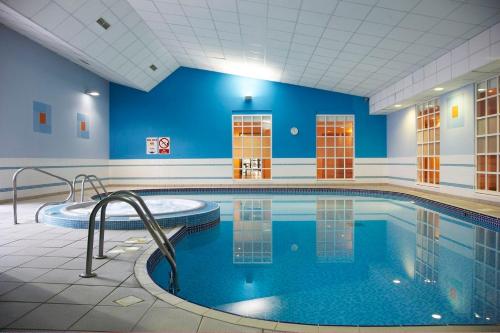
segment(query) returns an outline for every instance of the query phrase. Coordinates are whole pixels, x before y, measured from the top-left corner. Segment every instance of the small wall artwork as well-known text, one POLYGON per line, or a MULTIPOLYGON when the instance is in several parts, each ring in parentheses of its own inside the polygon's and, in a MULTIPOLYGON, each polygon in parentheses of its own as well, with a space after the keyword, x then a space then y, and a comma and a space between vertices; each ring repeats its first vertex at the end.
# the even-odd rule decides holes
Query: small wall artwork
POLYGON ((458 94, 460 95, 455 95, 448 98, 447 103, 447 118, 448 128, 459 128, 464 127, 464 113, 463 98, 464 100, 463 94, 458 94))
POLYGON ((37 132, 47 134, 51 134, 52 131, 51 126, 52 121, 51 112, 51 106, 47 104, 37 101, 33 101, 33 128, 34 132, 37 132))
POLYGON ((77 136, 80 138, 89 139, 90 135, 89 126, 89 116, 85 114, 81 113, 77 113, 77 136))

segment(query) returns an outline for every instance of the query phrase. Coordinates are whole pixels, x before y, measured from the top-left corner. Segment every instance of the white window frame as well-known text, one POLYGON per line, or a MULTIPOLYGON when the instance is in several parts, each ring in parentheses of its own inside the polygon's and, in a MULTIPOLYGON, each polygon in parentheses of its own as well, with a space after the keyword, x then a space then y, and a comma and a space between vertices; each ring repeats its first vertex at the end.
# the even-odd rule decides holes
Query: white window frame
MULTIPOLYGON (((443 113, 442 112, 441 105, 440 96, 438 96, 421 103, 415 105, 416 133, 416 159, 417 157, 416 166, 416 185, 421 186, 439 188, 441 183, 442 176, 441 169, 441 121, 443 113), (436 155, 434 150, 434 156, 439 158, 439 183, 437 184, 433 183, 421 182, 418 175, 419 170, 418 157, 419 159, 418 148, 419 145, 418 140, 418 134, 419 132, 418 127, 419 115, 418 117, 419 107, 423 106, 435 101, 440 104, 439 105, 440 122, 439 131, 440 136, 439 141, 439 151, 440 149, 439 155, 436 155)), ((435 136, 432 142, 436 143, 435 136)), ((434 172, 437 170, 434 168, 434 172)), ((427 145, 429 142, 427 140, 427 145)), ((421 144, 424 145, 424 143, 421 144)))
MULTIPOLYGON (((337 182, 356 181, 355 163, 356 165, 355 144, 356 140, 355 135, 356 134, 355 127, 355 114, 316 114, 315 121, 315 165, 316 181, 323 182, 337 182), (332 117, 330 116, 337 117, 351 117, 353 124, 353 135, 352 133, 353 141, 353 147, 352 145, 353 153, 352 159, 353 161, 352 169, 353 174, 352 178, 345 178, 341 179, 337 178, 318 178, 317 174, 318 168, 318 164, 317 148, 318 150, 317 141, 318 136, 317 129, 317 125, 318 117, 327 117, 325 116, 332 117)), ((346 169, 344 164, 344 170, 346 169)), ((324 147, 326 152, 326 147, 324 147)), ((345 145, 344 148, 345 151, 345 145)))
MULTIPOLYGON (((267 182, 273 180, 273 164, 272 160, 273 148, 273 123, 272 114, 262 113, 233 113, 231 119, 231 130, 232 128, 231 137, 231 152, 232 156, 231 160, 231 164, 232 180, 238 182, 242 181, 247 182, 247 181, 254 182, 259 182, 263 181, 267 182), (234 124, 235 123, 234 118, 237 117, 244 117, 246 116, 250 116, 252 117, 257 116, 264 117, 262 116, 270 117, 271 121, 270 149, 270 158, 269 156, 270 163, 270 167, 271 177, 269 178, 251 179, 253 178, 235 178, 234 175, 235 168, 234 167, 234 124)), ((261 142, 261 152, 262 150, 262 140, 261 142)), ((263 137, 261 133, 261 138, 263 137)))
MULTIPOLYGON (((478 184, 477 180, 478 172, 478 162, 477 164, 478 154, 477 148, 478 140, 478 134, 477 130, 478 120, 477 114, 478 94, 478 86, 482 83, 486 83, 486 90, 488 89, 487 84, 490 79, 497 79, 497 134, 497 149, 500 147, 500 109, 500 74, 480 81, 474 84, 474 190, 476 193, 496 196, 500 196, 500 172, 498 171, 500 162, 500 153, 497 151, 497 185, 497 191, 478 189, 478 184)), ((485 115, 480 119, 485 119, 485 134, 480 137, 488 137, 486 119, 488 118, 487 111, 487 90, 485 93, 485 97, 480 99, 485 101, 485 115)), ((488 173, 487 168, 487 160, 485 157, 485 188, 487 188, 487 177, 488 173)), ((487 156, 487 141, 485 147, 485 156, 487 156)))

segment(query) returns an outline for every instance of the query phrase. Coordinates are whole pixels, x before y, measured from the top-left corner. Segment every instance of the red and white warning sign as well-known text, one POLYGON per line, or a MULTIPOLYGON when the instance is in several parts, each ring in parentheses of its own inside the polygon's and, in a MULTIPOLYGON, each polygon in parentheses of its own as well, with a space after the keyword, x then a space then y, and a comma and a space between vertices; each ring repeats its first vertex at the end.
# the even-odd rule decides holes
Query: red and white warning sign
POLYGON ((170 154, 170 138, 168 137, 159 137, 158 142, 158 153, 161 154, 170 154))

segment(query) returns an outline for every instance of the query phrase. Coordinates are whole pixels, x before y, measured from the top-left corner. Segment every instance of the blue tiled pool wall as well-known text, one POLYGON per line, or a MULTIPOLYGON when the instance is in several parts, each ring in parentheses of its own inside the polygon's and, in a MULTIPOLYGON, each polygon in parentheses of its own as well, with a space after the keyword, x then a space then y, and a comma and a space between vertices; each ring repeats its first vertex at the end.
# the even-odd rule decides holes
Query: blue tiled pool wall
MULTIPOLYGON (((208 224, 219 220, 220 214, 220 209, 217 203, 207 202, 205 206, 194 211, 184 212, 175 214, 171 214, 155 217, 159 225, 164 228, 180 226, 187 226, 189 230, 197 228, 203 228, 203 224, 208 224)), ((48 207, 41 212, 41 222, 46 224, 78 229, 88 229, 88 218, 80 218, 73 216, 64 215, 61 211, 68 204, 62 204, 48 207)), ((145 229, 144 223, 140 220, 134 219, 125 219, 122 217, 110 217, 106 219, 106 230, 132 230, 145 229)), ((96 228, 100 227, 99 213, 96 219, 96 228)))
POLYGON ((498 218, 433 200, 410 194, 383 190, 354 189, 334 188, 278 188, 267 187, 265 188, 181 188, 155 189, 135 190, 134 192, 141 195, 150 195, 173 194, 177 193, 189 195, 200 194, 303 194, 307 194, 314 195, 327 194, 351 196, 361 196, 400 200, 412 201, 422 207, 429 209, 484 227, 500 231, 500 218, 498 218))
MULTIPOLYGON (((186 236, 193 233, 202 231, 207 230, 215 226, 220 223, 220 219, 218 218, 214 220, 206 223, 202 223, 195 225, 188 226, 184 226, 169 239, 173 246, 174 246, 186 236)), ((147 271, 150 275, 163 256, 160 250, 158 249, 148 258, 147 265, 147 271)))

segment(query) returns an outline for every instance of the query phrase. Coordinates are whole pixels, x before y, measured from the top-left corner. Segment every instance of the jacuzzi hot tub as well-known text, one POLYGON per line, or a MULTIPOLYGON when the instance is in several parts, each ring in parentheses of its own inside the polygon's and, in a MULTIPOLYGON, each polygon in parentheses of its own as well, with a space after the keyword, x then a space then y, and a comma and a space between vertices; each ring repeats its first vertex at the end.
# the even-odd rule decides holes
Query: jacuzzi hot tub
MULTIPOLYGON (((160 215, 180 213, 192 211, 200 209, 206 205, 206 202, 197 200, 173 198, 167 198, 164 196, 155 195, 157 196, 148 196, 144 197, 144 201, 150 210, 152 214, 156 216, 160 215)), ((106 217, 139 217, 133 207, 124 202, 115 201, 108 204, 106 211, 106 217)), ((86 202, 68 205, 62 208, 61 212, 69 216, 89 217, 96 204, 95 200, 86 202)))
MULTIPOLYGON (((220 215, 218 204, 214 202, 179 198, 174 198, 164 195, 141 193, 142 198, 161 227, 187 226, 188 228, 192 228, 207 225, 218 222, 220 215)), ((40 222, 42 223, 66 227, 83 229, 88 228, 88 222, 91 213, 98 201, 89 201, 81 203, 67 203, 48 207, 43 209, 40 213, 40 222)), ((106 211, 106 229, 124 230, 139 229, 145 229, 144 225, 134 208, 124 202, 115 201, 108 204, 106 211)), ((96 228, 100 223, 100 214, 96 215, 96 228)))

